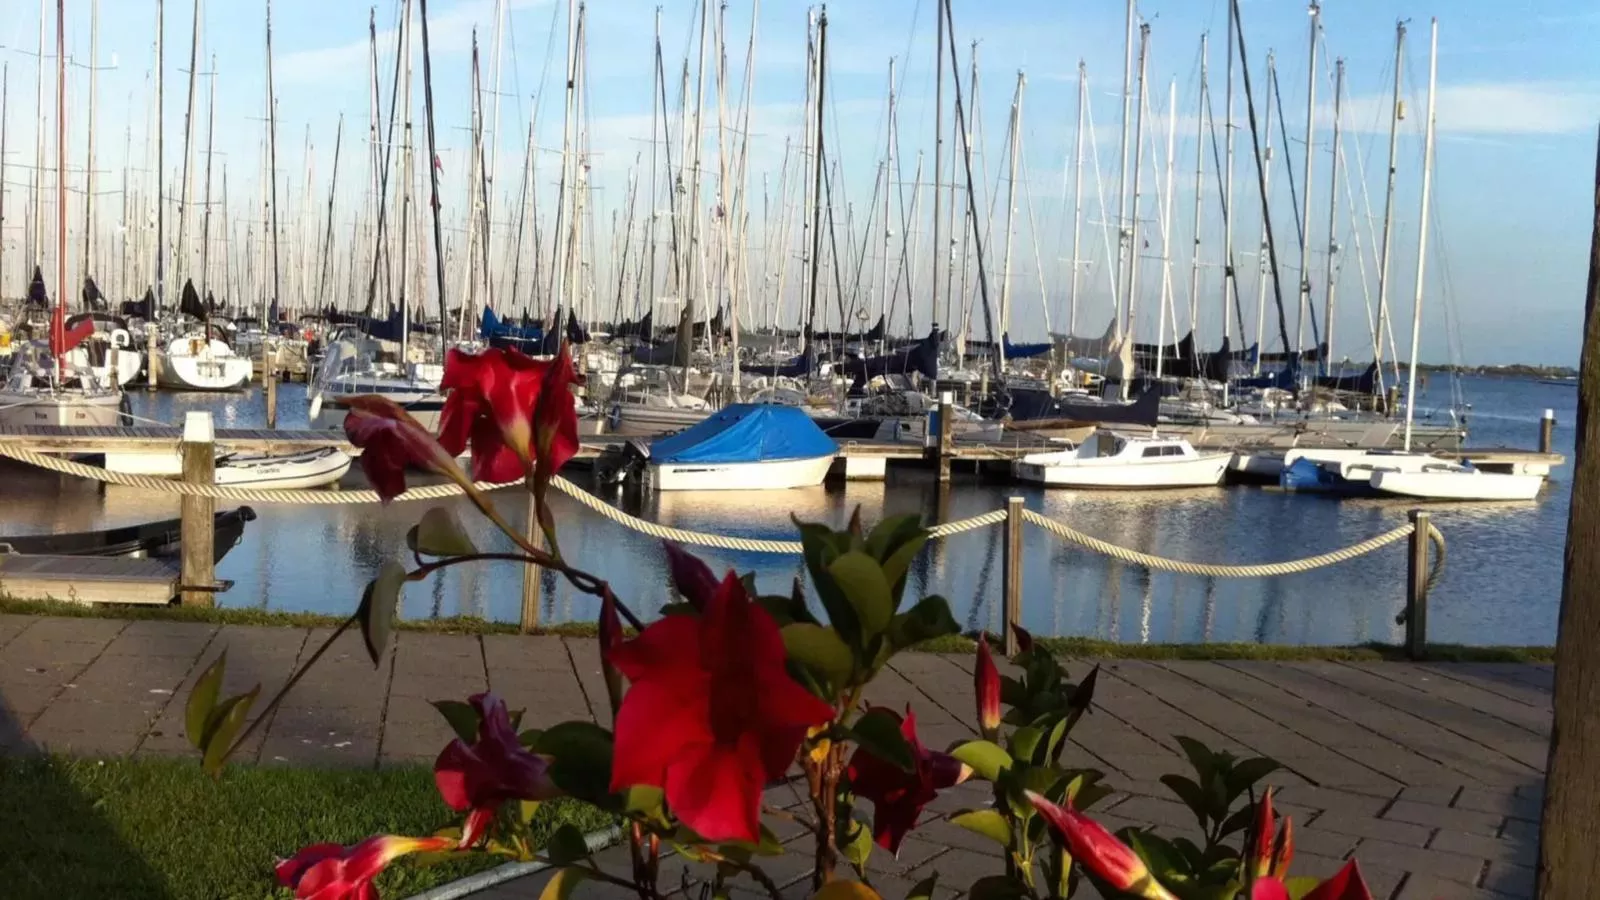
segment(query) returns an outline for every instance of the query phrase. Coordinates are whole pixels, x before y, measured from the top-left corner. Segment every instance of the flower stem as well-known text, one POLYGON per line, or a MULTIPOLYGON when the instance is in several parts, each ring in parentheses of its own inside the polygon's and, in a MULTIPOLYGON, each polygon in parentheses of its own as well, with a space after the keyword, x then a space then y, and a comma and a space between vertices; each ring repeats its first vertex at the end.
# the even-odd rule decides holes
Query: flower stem
POLYGON ((303 676, 320 658, 341 634, 357 621, 357 616, 353 615, 338 626, 307 660, 304 664, 299 667, 261 710, 257 717, 250 722, 238 736, 223 755, 220 762, 226 762, 244 743, 249 737, 271 714, 303 676))

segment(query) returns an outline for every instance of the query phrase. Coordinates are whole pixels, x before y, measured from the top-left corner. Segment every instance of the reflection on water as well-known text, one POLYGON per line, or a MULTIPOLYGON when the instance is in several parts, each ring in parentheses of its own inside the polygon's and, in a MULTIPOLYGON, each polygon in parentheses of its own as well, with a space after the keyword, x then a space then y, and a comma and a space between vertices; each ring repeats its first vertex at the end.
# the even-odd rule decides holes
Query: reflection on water
MULTIPOLYGON (((1293 559, 1344 547, 1401 524, 1411 504, 1401 501, 1335 501, 1252 488, 1100 493, 1051 490, 962 477, 943 490, 925 471, 891 469, 888 483, 852 482, 789 492, 651 493, 598 489, 609 501, 644 518, 685 529, 754 538, 794 539, 791 517, 842 526, 858 505, 867 521, 905 512, 947 522, 987 512, 1020 495, 1028 507, 1118 545, 1197 562, 1256 563, 1293 559)), ((1032 527, 1025 529, 1023 623, 1039 633, 1092 636, 1125 641, 1248 641, 1324 643, 1401 639, 1394 617, 1403 602, 1404 543, 1335 568, 1269 579, 1225 580, 1153 572, 1083 550, 1032 527)), ((1430 627, 1434 640, 1485 643, 1549 643, 1554 635, 1569 491, 1564 468, 1539 500, 1529 503, 1434 507, 1434 518, 1449 543, 1448 566, 1431 602, 1430 627)), ((354 609, 363 586, 385 559, 403 553, 405 533, 429 503, 298 508, 255 503, 259 517, 217 571, 236 585, 219 600, 229 606, 344 613, 354 609)), ((84 530, 177 516, 178 499, 114 486, 101 487, 14 465, 0 465, 5 533, 84 530)), ((566 555, 609 581, 635 609, 650 614, 667 601, 661 546, 558 495, 554 501, 566 555)), ((1001 528, 988 528, 932 543, 909 570, 909 592, 943 594, 964 627, 1000 630, 1001 528)), ((1557 387, 1473 379, 1465 385, 1475 403, 1474 444, 1531 447, 1542 407, 1558 409, 1557 447, 1571 453, 1574 392, 1557 387)), ((467 614, 512 621, 519 615, 522 566, 486 563, 449 569, 406 589, 402 613, 410 618, 467 614)), ((133 394, 135 414, 172 423, 190 409, 211 409, 222 427, 259 427, 261 408, 258 395, 133 394)), ((703 549, 713 567, 755 572, 763 591, 786 592, 803 567, 796 556, 703 549)), ((593 600, 546 574, 541 581, 540 612, 546 622, 593 618, 593 600)), ((482 550, 509 550, 511 545, 458 500, 438 502, 455 508, 482 550)), ((298 386, 285 385, 280 395, 280 425, 304 428, 305 398, 298 386)), ((509 522, 524 522, 526 501, 514 490, 494 495, 509 522)))

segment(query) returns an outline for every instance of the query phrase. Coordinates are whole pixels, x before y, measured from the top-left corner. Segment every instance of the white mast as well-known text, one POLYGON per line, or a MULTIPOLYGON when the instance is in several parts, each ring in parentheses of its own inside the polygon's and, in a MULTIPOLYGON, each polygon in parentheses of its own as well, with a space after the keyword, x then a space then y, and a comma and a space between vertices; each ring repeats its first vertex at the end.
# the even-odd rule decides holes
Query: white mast
POLYGON ((1204 121, 1208 97, 1208 33, 1203 33, 1201 38, 1200 57, 1200 78, 1196 116, 1196 155, 1195 186, 1189 293, 1189 320, 1191 332, 1197 325, 1198 312, 1199 280, 1204 183, 1204 121))
POLYGON ((1335 60, 1335 90, 1333 116, 1332 148, 1327 259, 1326 263, 1324 321, 1324 341, 1327 345, 1327 362, 1334 360, 1334 339, 1335 287, 1338 247, 1336 228, 1337 224, 1339 189, 1339 165, 1341 157, 1341 121, 1345 71, 1345 62, 1343 57, 1335 60))
POLYGON ((44 76, 45 38, 48 9, 48 0, 40 0, 38 47, 36 62, 36 114, 40 120, 35 130, 36 156, 35 167, 32 176, 32 232, 30 246, 33 258, 29 261, 35 266, 39 266, 44 262, 43 249, 43 174, 45 166, 44 76))
POLYGON ((883 236, 879 304, 880 320, 885 322, 883 337, 880 341, 880 353, 887 336, 888 328, 886 317, 889 301, 890 246, 893 234, 891 219, 891 199, 894 181, 895 92, 895 59, 890 57, 888 72, 888 107, 885 137, 885 149, 883 185, 884 191, 882 232, 883 236))
POLYGON ((1434 152, 1438 25, 1435 17, 1431 22, 1428 98, 1425 126, 1423 173, 1418 230, 1418 256, 1416 272, 1411 342, 1408 364, 1407 406, 1403 450, 1411 450, 1421 323, 1426 264, 1427 239, 1429 230, 1433 156, 1434 152))
MULTIPOLYGON (((933 197, 931 237, 933 270, 930 317, 934 322, 940 318, 939 304, 940 296, 940 271, 944 253, 941 237, 942 188, 941 184, 942 176, 945 138, 943 120, 943 81, 945 34, 945 22, 940 4, 945 0, 936 0, 936 22, 937 42, 935 58, 935 151, 933 163, 933 197)), ((945 329, 950 327, 949 316, 945 315, 945 329)))
POLYGON ((1082 210, 1083 152, 1085 130, 1084 126, 1088 99, 1086 64, 1081 58, 1078 67, 1078 113, 1074 157, 1074 190, 1073 237, 1069 297, 1069 316, 1068 337, 1077 335, 1076 322, 1078 307, 1078 294, 1081 240, 1082 210))
MULTIPOLYGON (((1303 346, 1304 322, 1310 310, 1309 249, 1309 234, 1312 205, 1312 165, 1314 158, 1315 92, 1317 69, 1317 39, 1320 22, 1320 7, 1315 0, 1311 0, 1309 7, 1310 20, 1305 145, 1302 186, 1302 212, 1299 239, 1298 296, 1295 347, 1297 353, 1303 346)), ((1325 366, 1326 360, 1321 360, 1319 365, 1325 366)))
POLYGON ((192 140, 198 43, 201 24, 201 0, 195 0, 193 15, 187 89, 187 100, 184 131, 184 153, 182 171, 182 198, 178 213, 178 232, 174 264, 178 277, 186 277, 190 275, 189 247, 187 241, 187 226, 192 198, 192 140))
POLYGON ((1406 29, 1404 21, 1396 24, 1395 62, 1394 67, 1395 78, 1392 102, 1385 201, 1379 264, 1378 305, 1378 321, 1374 336, 1374 358, 1381 372, 1382 336, 1388 329, 1388 301, 1393 222, 1393 204, 1397 169, 1398 123, 1403 114, 1401 94, 1401 70, 1406 29))
MULTIPOLYGON (((1233 243, 1234 221, 1234 120, 1234 6, 1230 1, 1227 13, 1227 67, 1225 93, 1225 151, 1223 181, 1223 257, 1224 271, 1221 312, 1222 316, 1221 334, 1225 341, 1229 335, 1229 308, 1237 294, 1237 274, 1234 266, 1233 243)), ((1241 344, 1245 343, 1245 335, 1240 333, 1241 344)))
MULTIPOLYGON (((1267 281, 1271 275, 1268 243, 1270 238, 1268 234, 1265 220, 1263 220, 1258 248, 1258 267, 1256 307, 1256 351, 1253 372, 1259 376, 1261 353, 1265 343, 1263 333, 1265 325, 1265 296, 1267 281)), ((1264 193, 1270 203, 1270 181, 1272 153, 1272 105, 1269 101, 1265 106, 1263 131, 1264 135, 1261 166, 1262 170, 1261 180, 1264 193)), ((1270 97, 1276 81, 1274 53, 1269 50, 1266 57, 1267 80, 1264 95, 1270 97)))
POLYGON ((1002 272, 1000 330, 1002 335, 1001 354, 1004 346, 1003 336, 1009 332, 1011 313, 1011 289, 1013 280, 1011 272, 1014 238, 1014 222, 1016 207, 1016 186, 1020 136, 1020 124, 1023 95, 1026 81, 1024 73, 1019 69, 1013 104, 1011 108, 1009 146, 1009 168, 1007 198, 1008 203, 1006 219, 1006 242, 1002 272))
MULTIPOLYGON (((1141 195, 1144 154, 1144 118, 1148 98, 1147 81, 1148 47, 1151 27, 1146 23, 1140 25, 1140 36, 1138 92, 1135 128, 1134 167, 1132 202, 1130 210, 1129 237, 1130 250, 1126 286, 1126 318, 1122 333, 1131 335, 1136 310, 1138 274, 1140 259, 1140 230, 1138 205, 1141 195)), ((1125 396, 1127 381, 1125 377, 1122 382, 1125 396)))
MULTIPOLYGON (((1126 11, 1124 74, 1122 93, 1122 109, 1117 196, 1118 210, 1116 225, 1118 232, 1118 258, 1116 268, 1115 300, 1116 308, 1114 315, 1116 334, 1119 338, 1124 334, 1123 312, 1131 303, 1131 290, 1124 290, 1127 285, 1124 276, 1124 256, 1131 255, 1137 261, 1137 248, 1132 248, 1133 238, 1130 232, 1126 186, 1128 143, 1132 96, 1133 58, 1133 45, 1136 15, 1135 0, 1127 0, 1126 11)), ((1140 35, 1147 33, 1145 28, 1140 35)), ((1137 165, 1135 179, 1137 183, 1137 165)))
POLYGON ((86 280, 92 271, 92 256, 95 231, 94 204, 95 149, 97 77, 98 67, 98 14, 99 0, 91 0, 91 13, 90 85, 88 103, 88 125, 86 135, 87 154, 85 192, 85 225, 82 275, 86 280))
MULTIPOLYGON (((1171 217, 1173 204, 1173 184, 1176 142, 1176 78, 1169 83, 1169 122, 1166 161, 1165 185, 1161 195, 1163 257, 1161 297, 1159 301, 1157 342, 1156 378, 1160 380, 1163 369, 1165 330, 1172 301, 1171 217)), ((1176 318, 1174 310, 1172 318, 1174 329, 1176 333, 1176 318)))
MULTIPOLYGON (((200 282, 199 292, 203 300, 209 300, 209 246, 211 207, 211 184, 215 114, 216 78, 216 59, 213 53, 211 64, 208 109, 207 142, 203 194, 200 282)), ((227 285, 224 281, 225 299, 227 295, 227 285)))

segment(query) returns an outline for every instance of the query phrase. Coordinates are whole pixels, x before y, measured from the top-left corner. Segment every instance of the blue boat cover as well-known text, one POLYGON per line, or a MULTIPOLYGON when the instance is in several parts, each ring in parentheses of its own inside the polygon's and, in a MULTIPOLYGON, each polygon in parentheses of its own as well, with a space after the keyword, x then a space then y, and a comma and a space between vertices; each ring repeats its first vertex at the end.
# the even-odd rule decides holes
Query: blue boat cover
POLYGON ((650 446, 651 461, 663 463, 736 463, 807 459, 837 454, 838 445, 820 429, 804 411, 798 408, 771 404, 735 404, 724 408, 697 424, 676 434, 656 439, 650 446))

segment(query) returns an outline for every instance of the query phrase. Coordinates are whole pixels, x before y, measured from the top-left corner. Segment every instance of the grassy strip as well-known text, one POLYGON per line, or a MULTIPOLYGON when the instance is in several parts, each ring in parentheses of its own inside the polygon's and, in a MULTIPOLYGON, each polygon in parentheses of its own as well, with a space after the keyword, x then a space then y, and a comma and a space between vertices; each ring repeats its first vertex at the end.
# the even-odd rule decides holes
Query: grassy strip
MULTIPOLYGON (((197 761, 162 758, 73 759, 64 757, 0 757, 0 840, 7 849, 0 857, 0 883, 7 898, 113 897, 210 900, 214 898, 288 898, 290 892, 277 888, 271 871, 275 861, 315 842, 353 843, 375 833, 422 835, 454 820, 453 813, 440 801, 428 768, 415 766, 365 770, 235 766, 216 783, 203 774, 197 761)), ((382 897, 406 896, 500 863, 499 859, 479 854, 423 868, 402 862, 379 878, 382 897)), ((611 824, 597 809, 568 800, 544 804, 533 823, 541 840, 562 823, 571 822, 586 832, 611 824)))
MULTIPOLYGON (((1154 644, 1121 643, 1082 637, 1037 637, 1035 642, 1062 656, 1095 659, 1132 659, 1153 660, 1376 661, 1408 659, 1400 646, 1375 643, 1350 646, 1282 645, 1243 643, 1154 644)), ((89 605, 53 600, 34 600, 0 597, 0 614, 199 622, 232 625, 307 627, 333 627, 343 622, 341 618, 309 613, 294 613, 247 609, 133 605, 127 606, 89 605)), ((1554 647, 1480 646, 1429 644, 1430 661, 1550 663, 1554 661, 1554 647)), ((463 634, 517 634, 518 626, 471 617, 399 620, 396 627, 402 630, 463 634)), ((968 636, 951 636, 922 643, 913 649, 924 652, 971 653, 976 645, 968 636)), ((596 632, 594 623, 578 622, 541 626, 532 633, 592 638, 596 632)))

